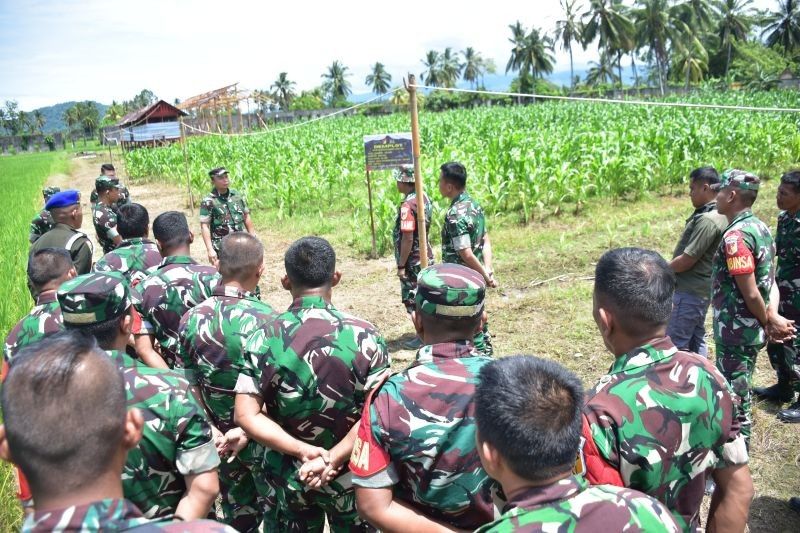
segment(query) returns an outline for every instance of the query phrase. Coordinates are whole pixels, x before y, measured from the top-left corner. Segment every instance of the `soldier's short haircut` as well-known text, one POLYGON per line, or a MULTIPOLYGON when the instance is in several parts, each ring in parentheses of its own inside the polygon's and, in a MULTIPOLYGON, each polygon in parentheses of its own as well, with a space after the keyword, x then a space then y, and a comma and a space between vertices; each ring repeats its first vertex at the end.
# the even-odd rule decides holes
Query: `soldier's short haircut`
POLYGON ((9 373, 3 385, 0 398, 10 452, 14 462, 20 467, 30 483, 34 494, 65 494, 89 485, 105 472, 113 458, 124 432, 127 407, 124 382, 121 374, 113 362, 89 335, 66 331, 25 347, 11 362, 9 373))
POLYGON ((118 209, 118 214, 117 229, 120 235, 123 239, 142 238, 146 235, 149 224, 149 214, 146 208, 139 204, 135 203, 122 205, 118 209))
POLYGON ((114 171, 115 173, 115 168, 112 164, 108 163, 104 163, 103 165, 102 163, 100 170, 101 174, 102 174, 107 171, 114 171))
POLYGON ((785 172, 781 177, 781 184, 785 184, 791 187, 795 193, 800 193, 800 169, 796 169, 785 172))
POLYGON ((64 326, 66 330, 77 331, 94 338, 99 346, 105 350, 109 350, 113 348, 119 334, 121 323, 127 315, 127 313, 101 322, 82 324, 77 324, 64 322, 64 326))
POLYGON ((447 180, 461 187, 466 186, 467 174, 465 167, 461 163, 455 162, 448 162, 440 166, 441 176, 447 180))
POLYGON ((418 306, 416 312, 421 318, 424 331, 434 331, 440 334, 446 334, 453 340, 473 339, 482 319, 482 315, 480 314, 474 317, 464 317, 452 318, 440 316, 434 316, 420 311, 418 306))
POLYGON ((168 247, 172 247, 189 244, 191 234, 186 217, 183 213, 176 211, 168 211, 157 216, 153 223, 153 236, 164 245, 168 247))
POLYGON ((745 207, 752 207, 756 200, 758 195, 758 190, 752 190, 736 189, 737 196, 745 207))
POLYGON ((479 439, 495 448, 515 474, 530 481, 542 481, 573 470, 580 442, 582 423, 583 389, 579 378, 555 362, 527 355, 515 355, 496 360, 482 367, 475 395, 475 410, 479 439))
POLYGON ((603 307, 609 308, 616 314, 618 326, 628 333, 635 334, 644 334, 654 328, 667 324, 671 315, 673 294, 676 282, 675 275, 661 255, 653 251, 637 248, 620 248, 607 251, 599 260, 595 270, 595 296, 603 307))
POLYGON ((48 284, 64 276, 73 266, 72 260, 70 254, 67 250, 58 248, 44 248, 35 252, 29 256, 27 271, 28 278, 33 288, 38 291, 48 284))
POLYGON ((218 270, 225 281, 233 280, 240 281, 253 275, 261 266, 263 262, 263 246, 257 238, 245 232, 236 232, 228 235, 221 240, 218 258, 218 270))
POLYGON ((690 181, 694 182, 697 181, 705 183, 709 185, 720 183, 720 177, 718 171, 712 166, 706 166, 694 169, 690 174, 690 181))
POLYGON ((327 240, 317 237, 304 237, 294 242, 286 251, 284 260, 286 273, 293 285, 305 288, 315 288, 330 285, 335 271, 336 258, 334 249, 327 240))

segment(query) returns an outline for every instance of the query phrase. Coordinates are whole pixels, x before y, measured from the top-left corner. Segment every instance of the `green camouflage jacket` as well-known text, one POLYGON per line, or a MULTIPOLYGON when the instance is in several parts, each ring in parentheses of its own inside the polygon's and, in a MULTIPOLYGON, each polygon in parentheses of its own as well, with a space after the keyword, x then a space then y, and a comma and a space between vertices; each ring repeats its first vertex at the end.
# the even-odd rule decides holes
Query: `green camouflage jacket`
POLYGON ((758 289, 765 303, 769 304, 769 295, 774 279, 772 260, 775 254, 775 246, 770 232, 766 225, 757 218, 748 210, 737 216, 724 232, 720 247, 714 257, 712 271, 712 300, 714 339, 717 344, 732 346, 745 346, 763 345, 766 339, 764 329, 747 307, 733 276, 754 273, 758 289))
MULTIPOLYGON (((339 311, 321 297, 302 297, 294 300, 288 310, 251 335, 245 346, 245 367, 237 382, 236 393, 258 394, 262 399, 268 416, 294 437, 307 443, 329 449, 342 440, 358 420, 367 394, 389 371, 390 360, 385 341, 370 323, 339 311)), ((264 469, 273 479, 282 477, 302 491, 302 485, 294 474, 301 465, 292 457, 271 451, 265 456, 264 469)))
POLYGON ((36 298, 36 304, 28 315, 19 321, 11 330, 5 340, 3 352, 4 358, 8 361, 27 345, 38 341, 51 334, 56 333, 64 329, 60 307, 56 297, 56 290, 41 292, 36 298))
POLYGON ((573 476, 547 486, 532 487, 522 490, 509 499, 500 518, 478 529, 477 533, 533 533, 547 531, 557 531, 561 533, 572 533, 580 531, 599 532, 645 531, 649 533, 677 533, 681 531, 665 506, 656 500, 640 492, 608 485, 589 486, 585 478, 573 476))
POLYGON ((29 242, 32 243, 36 241, 39 237, 47 232, 55 226, 55 223, 49 211, 43 208, 32 220, 30 226, 29 242))
POLYGON ((233 287, 217 285, 208 299, 191 309, 183 316, 179 328, 181 360, 197 381, 203 400, 216 427, 225 432, 235 427, 233 416, 236 382, 245 365, 243 353, 244 344, 252 332, 262 327, 277 316, 269 305, 262 302, 250 292, 240 291, 233 287))
MULTIPOLYGON (((416 195, 413 191, 406 196, 398 210, 393 233, 395 260, 399 265, 400 255, 400 246, 402 233, 413 232, 413 240, 412 249, 405 266, 408 267, 420 265, 419 235, 417 229, 417 220, 418 208, 416 195)), ((433 251, 430 245, 430 229, 432 210, 432 204, 426 195, 425 200, 425 220, 428 239, 427 247, 429 260, 432 261, 433 257, 433 251)))
POLYGON ((775 277, 780 293, 779 314, 790 320, 800 321, 800 213, 796 213, 793 217, 789 212, 784 211, 779 214, 775 241, 776 245, 777 265, 775 277))
POLYGON ((350 464, 354 485, 369 488, 394 486, 394 496, 430 518, 444 522, 461 529, 474 529, 494 519, 498 486, 483 470, 475 444, 474 391, 480 369, 492 359, 478 355, 472 342, 461 341, 423 346, 417 354, 417 361, 404 371, 389 378, 373 396, 371 406, 365 408, 350 464))
POLYGON ((125 498, 133 503, 149 518, 170 516, 175 513, 176 508, 186 489, 184 476, 206 472, 217 468, 220 462, 205 413, 190 389, 189 383, 178 374, 167 370, 151 368, 137 362, 123 352, 109 351, 110 356, 122 371, 125 382, 128 408, 137 407, 141 412, 145 421, 143 436, 138 446, 129 452, 122 477, 125 498))
MULTIPOLYGON (((121 185, 118 189, 119 189, 119 198, 115 205, 118 207, 131 203, 130 193, 126 186, 121 185)), ((93 205, 97 203, 98 199, 98 194, 96 190, 97 189, 93 189, 90 195, 90 203, 93 205)))
POLYGON ((93 270, 97 272, 107 272, 114 271, 122 273, 129 282, 129 287, 136 286, 148 276, 163 260, 157 245, 148 239, 138 238, 122 240, 118 247, 107 253, 95 263, 93 270))
POLYGON ((638 490, 658 499, 670 509, 679 525, 687 529, 699 526, 699 512, 704 492, 706 475, 717 467, 748 463, 747 453, 739 430, 743 415, 726 381, 710 361, 699 355, 679 351, 667 336, 617 357, 608 371, 589 394, 584 411, 584 417, 598 451, 607 464, 619 472, 626 487, 638 490))
POLYGON ((208 298, 219 281, 219 275, 214 267, 197 264, 190 256, 171 256, 163 259, 160 265, 136 287, 141 297, 141 302, 135 305, 142 317, 142 329, 138 333, 148 333, 154 335, 161 348, 162 355, 170 367, 180 367, 182 363, 178 355, 180 343, 178 332, 181 319, 187 311, 208 298))
POLYGON ((464 190, 458 197, 454 198, 445 216, 445 220, 442 230, 442 262, 464 264, 457 252, 459 249, 471 248, 477 259, 483 264, 483 251, 486 226, 484 212, 480 204, 464 190))
POLYGON ((103 250, 104 254, 111 252, 115 247, 113 239, 120 235, 117 230, 117 215, 115 207, 109 207, 101 203, 95 203, 92 209, 93 213, 93 221, 98 241, 103 250))
POLYGON ((229 189, 226 194, 220 195, 214 188, 202 201, 200 207, 200 223, 209 224, 210 228, 212 245, 217 252, 221 239, 230 233, 245 230, 244 220, 246 214, 250 212, 244 197, 235 190, 229 189))

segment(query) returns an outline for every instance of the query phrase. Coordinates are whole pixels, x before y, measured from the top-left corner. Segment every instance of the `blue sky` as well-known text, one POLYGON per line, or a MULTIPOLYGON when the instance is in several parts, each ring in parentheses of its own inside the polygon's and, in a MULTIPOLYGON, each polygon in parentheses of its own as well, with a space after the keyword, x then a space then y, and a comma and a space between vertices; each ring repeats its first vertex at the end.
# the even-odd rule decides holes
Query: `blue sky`
MULTIPOLYGON (((144 87, 170 102, 235 82, 248 89, 267 89, 282 70, 303 90, 319 85, 326 66, 338 59, 350 68, 353 93, 369 92, 363 81, 372 63, 382 61, 398 84, 409 69, 418 75, 423 69, 420 61, 427 50, 452 46, 456 51, 471 46, 495 60, 500 71, 505 67, 510 46, 508 25, 519 19, 527 27, 535 25, 551 32, 562 13, 558 0, 470 2, 447 0, 410 0, 388 3, 348 0, 291 2, 183 0, 82 0, 0 0, 0 101, 14 99, 27 110, 64 101, 90 99, 105 103, 131 98, 144 87)), ((582 68, 597 55, 595 49, 575 51, 576 68, 582 68)), ((569 71, 568 55, 558 49, 556 70, 569 71)), ((755 0, 756 7, 773 7, 774 0, 755 0)))

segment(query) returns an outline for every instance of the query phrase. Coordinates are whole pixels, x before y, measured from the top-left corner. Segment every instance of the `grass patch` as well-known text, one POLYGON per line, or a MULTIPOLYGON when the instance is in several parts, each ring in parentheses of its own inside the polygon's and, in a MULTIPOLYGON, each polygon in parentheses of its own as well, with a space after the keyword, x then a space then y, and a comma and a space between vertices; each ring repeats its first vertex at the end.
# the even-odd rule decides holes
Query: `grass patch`
MULTIPOLYGON (((49 176, 67 172, 69 163, 65 152, 48 152, 5 157, 0 157, 0 188, 4 191, 0 198, 0 210, 4 217, 4 223, 0 229, 0 247, 5 257, 0 266, 0 293, 3 297, 0 301, 0 330, 5 336, 15 323, 31 309, 32 301, 26 286, 26 272, 29 227, 30 221, 42 206, 41 188, 49 176)), ((21 527, 22 513, 15 494, 15 482, 12 469, 6 462, 0 465, 0 523, 6 531, 17 530, 21 527)))

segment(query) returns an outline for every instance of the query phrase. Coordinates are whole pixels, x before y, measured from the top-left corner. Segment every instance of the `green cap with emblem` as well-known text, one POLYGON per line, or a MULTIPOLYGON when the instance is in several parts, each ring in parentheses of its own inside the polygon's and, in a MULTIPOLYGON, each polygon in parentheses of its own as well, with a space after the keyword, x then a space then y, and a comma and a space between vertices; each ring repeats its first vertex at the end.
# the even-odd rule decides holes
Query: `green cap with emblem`
POLYGON ((60 187, 50 186, 49 187, 45 187, 42 191, 44 200, 46 201, 52 196, 57 193, 61 191, 60 187))
POLYGON ((448 263, 432 265, 418 274, 416 299, 417 309, 423 313, 441 318, 472 318, 481 314, 484 308, 484 301, 486 286, 482 276, 470 268, 460 265, 448 263))
POLYGON ((412 165, 404 164, 399 167, 393 171, 393 175, 394 179, 398 182, 409 183, 415 183, 414 166, 412 165))
POLYGON ((84 325, 99 323, 119 317, 126 313, 135 300, 135 295, 130 292, 123 276, 116 272, 106 272, 85 274, 64 282, 57 291, 57 297, 61 308, 64 324, 84 325))
POLYGON ((120 188, 120 183, 118 178, 111 176, 100 175, 95 181, 95 188, 99 191, 104 190, 108 190, 114 188, 120 188))
POLYGON ((728 187, 732 187, 744 190, 749 190, 758 191, 760 186, 760 179, 752 173, 737 169, 728 169, 721 175, 719 183, 711 185, 711 190, 719 190, 728 187))

